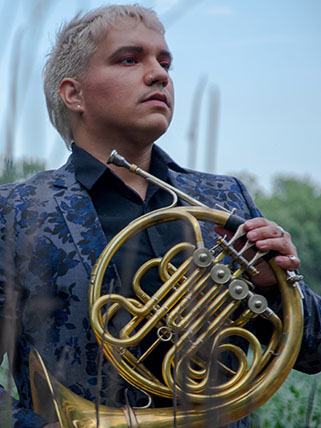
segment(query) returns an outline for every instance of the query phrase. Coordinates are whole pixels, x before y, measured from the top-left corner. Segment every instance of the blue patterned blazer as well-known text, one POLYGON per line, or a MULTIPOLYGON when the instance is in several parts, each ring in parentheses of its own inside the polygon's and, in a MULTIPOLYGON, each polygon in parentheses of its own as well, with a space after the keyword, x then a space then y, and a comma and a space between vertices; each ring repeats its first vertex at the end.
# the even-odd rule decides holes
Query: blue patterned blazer
MULTIPOLYGON (((0 360, 5 352, 13 353, 13 372, 19 395, 19 401, 13 401, 13 421, 18 428, 40 428, 46 422, 32 411, 28 361, 30 349, 34 347, 40 352, 49 371, 61 380, 65 386, 86 399, 95 400, 97 384, 97 372, 96 357, 98 347, 88 319, 88 288, 90 273, 99 255, 107 243, 92 202, 87 192, 75 179, 72 154, 67 163, 58 170, 41 172, 25 182, 6 185, 0 188, 0 323, 1 329, 0 360)), ((169 178, 173 185, 211 207, 218 203, 228 209, 236 208, 238 215, 246 219, 261 215, 243 185, 235 177, 217 176, 176 168, 174 163, 161 149, 157 148, 169 166, 169 178)), ((309 373, 321 370, 320 345, 321 340, 320 301, 303 283, 305 316, 305 327, 302 351, 297 363, 297 368, 309 373)), ((139 393, 118 376, 108 362, 104 361, 102 372, 102 382, 101 403, 112 406, 119 406, 125 402, 124 389, 128 388, 128 398, 131 404, 141 403, 139 393)), ((121 286, 116 267, 111 263, 106 272, 106 287, 113 283, 113 293, 121 294, 121 286)), ((215 237, 212 227, 204 231, 206 244, 211 246, 215 237)), ((7 393, 0 387, 0 411, 7 398, 7 393)), ((246 418, 230 426, 240 428, 249 426, 246 418)))

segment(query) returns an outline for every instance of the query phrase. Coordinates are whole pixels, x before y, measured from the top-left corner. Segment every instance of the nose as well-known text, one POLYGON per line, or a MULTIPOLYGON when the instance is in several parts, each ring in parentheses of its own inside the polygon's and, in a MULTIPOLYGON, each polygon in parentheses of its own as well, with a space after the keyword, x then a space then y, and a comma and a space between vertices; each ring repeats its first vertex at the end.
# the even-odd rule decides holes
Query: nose
POLYGON ((167 70, 162 67, 160 63, 157 62, 157 64, 155 64, 147 70, 146 74, 145 75, 145 83, 149 86, 155 85, 158 84, 162 86, 162 87, 166 87, 168 84, 169 80, 169 76, 167 70))

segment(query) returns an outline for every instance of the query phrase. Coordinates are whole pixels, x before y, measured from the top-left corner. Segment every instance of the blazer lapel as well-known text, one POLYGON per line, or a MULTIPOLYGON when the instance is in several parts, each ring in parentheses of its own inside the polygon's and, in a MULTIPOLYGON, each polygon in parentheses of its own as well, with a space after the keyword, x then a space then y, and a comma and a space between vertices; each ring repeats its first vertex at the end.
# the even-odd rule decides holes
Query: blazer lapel
MULTIPOLYGON (((83 263, 87 271, 89 277, 94 266, 99 256, 107 244, 105 236, 92 201, 88 193, 75 178, 71 156, 67 163, 56 172, 52 184, 54 190, 54 197, 69 230, 74 244, 83 263)), ((114 263, 110 263, 106 271, 106 282, 109 283, 112 279, 119 284, 119 278, 114 263)))

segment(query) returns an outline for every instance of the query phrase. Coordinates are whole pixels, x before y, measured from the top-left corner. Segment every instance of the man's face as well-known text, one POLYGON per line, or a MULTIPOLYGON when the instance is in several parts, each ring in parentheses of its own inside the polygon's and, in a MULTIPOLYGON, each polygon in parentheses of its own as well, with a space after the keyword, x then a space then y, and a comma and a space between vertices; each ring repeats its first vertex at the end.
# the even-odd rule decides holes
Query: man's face
POLYGON ((160 137, 167 130, 172 118, 174 102, 174 94, 172 81, 169 75, 171 56, 164 38, 159 32, 148 28, 141 22, 137 26, 133 20, 129 18, 125 21, 116 22, 116 27, 109 30, 107 36, 99 44, 97 50, 90 59, 89 66, 85 75, 80 81, 83 100, 83 120, 89 134, 98 138, 104 135, 108 138, 138 140, 153 141, 160 137))

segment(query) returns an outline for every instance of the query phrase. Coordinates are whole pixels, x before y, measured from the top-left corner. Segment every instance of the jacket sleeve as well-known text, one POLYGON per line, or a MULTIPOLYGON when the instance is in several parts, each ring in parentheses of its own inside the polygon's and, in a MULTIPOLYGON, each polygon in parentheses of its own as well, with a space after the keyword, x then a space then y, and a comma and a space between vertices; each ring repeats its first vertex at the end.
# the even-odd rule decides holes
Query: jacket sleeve
MULTIPOLYGON (((9 217, 13 213, 13 209, 10 205, 7 196, 0 192, 0 362, 1 364, 6 353, 10 362, 14 357, 15 345, 17 333, 19 329, 19 310, 21 293, 19 291, 19 285, 15 273, 15 269, 13 245, 14 230, 13 226, 10 222, 9 217)), ((16 400, 10 396, 9 392, 5 390, 4 386, 0 384, 0 421, 8 421, 7 426, 12 426, 15 428, 42 428, 47 422, 31 409, 24 408, 20 400, 16 400)))
POLYGON ((256 206, 252 197, 248 191, 245 186, 239 179, 235 178, 234 178, 239 188, 239 190, 243 197, 250 214, 250 218, 260 217, 264 217, 263 216, 261 212, 257 206, 256 206))
POLYGON ((308 374, 315 374, 321 371, 321 297, 315 293, 301 280, 300 285, 304 297, 303 300, 304 324, 301 348, 294 368, 308 374))

